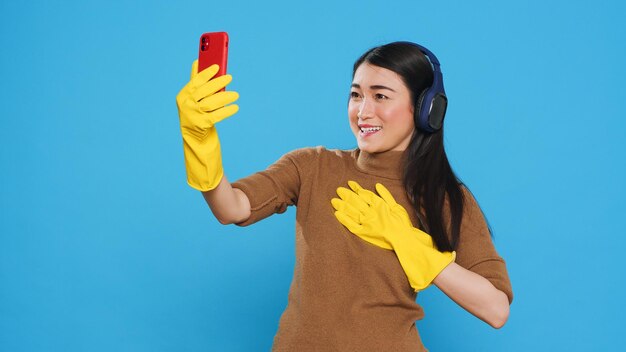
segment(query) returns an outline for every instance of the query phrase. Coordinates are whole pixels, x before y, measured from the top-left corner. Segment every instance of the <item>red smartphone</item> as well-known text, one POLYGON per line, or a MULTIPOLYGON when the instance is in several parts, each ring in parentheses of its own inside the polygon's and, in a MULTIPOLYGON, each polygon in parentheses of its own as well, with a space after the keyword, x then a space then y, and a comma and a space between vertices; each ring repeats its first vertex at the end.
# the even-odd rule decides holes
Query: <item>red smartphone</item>
POLYGON ((225 32, 211 32, 202 34, 199 45, 198 66, 198 72, 200 72, 213 64, 218 64, 219 68, 218 72, 215 77, 216 77, 226 74, 228 51, 228 34, 225 32))

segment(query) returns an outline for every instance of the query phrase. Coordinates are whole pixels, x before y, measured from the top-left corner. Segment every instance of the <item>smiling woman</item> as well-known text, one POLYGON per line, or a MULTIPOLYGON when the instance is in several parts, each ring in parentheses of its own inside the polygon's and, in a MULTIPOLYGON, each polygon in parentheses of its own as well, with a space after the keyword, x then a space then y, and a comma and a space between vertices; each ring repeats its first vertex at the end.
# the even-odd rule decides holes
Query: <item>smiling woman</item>
POLYGON ((430 51, 413 43, 397 42, 370 49, 355 62, 348 109, 349 122, 358 144, 355 150, 330 150, 322 147, 301 149, 288 153, 268 168, 231 184, 224 175, 215 123, 237 112, 235 92, 218 92, 231 81, 230 75, 214 78, 216 66, 195 74, 177 97, 189 184, 202 192, 213 213, 221 223, 247 226, 276 213, 282 213, 291 205, 296 205, 296 264, 287 307, 282 315, 274 341, 273 351, 425 351, 414 322, 424 317, 423 308, 415 302, 417 292, 433 284, 470 312, 494 327, 501 327, 507 319, 512 292, 505 264, 494 248, 483 214, 470 192, 453 173, 444 151, 442 123, 447 102, 437 60, 430 51), (367 190, 376 187, 378 194, 367 190), (337 193, 341 199, 332 199, 337 193))

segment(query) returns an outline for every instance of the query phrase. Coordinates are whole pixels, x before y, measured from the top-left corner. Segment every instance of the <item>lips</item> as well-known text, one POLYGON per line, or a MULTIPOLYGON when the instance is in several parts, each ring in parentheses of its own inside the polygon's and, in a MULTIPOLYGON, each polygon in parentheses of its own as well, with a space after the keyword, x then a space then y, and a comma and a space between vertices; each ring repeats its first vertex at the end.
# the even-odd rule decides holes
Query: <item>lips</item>
POLYGON ((376 133, 382 129, 382 127, 380 126, 361 124, 363 125, 358 125, 358 126, 360 130, 360 136, 365 137, 372 135, 376 133))

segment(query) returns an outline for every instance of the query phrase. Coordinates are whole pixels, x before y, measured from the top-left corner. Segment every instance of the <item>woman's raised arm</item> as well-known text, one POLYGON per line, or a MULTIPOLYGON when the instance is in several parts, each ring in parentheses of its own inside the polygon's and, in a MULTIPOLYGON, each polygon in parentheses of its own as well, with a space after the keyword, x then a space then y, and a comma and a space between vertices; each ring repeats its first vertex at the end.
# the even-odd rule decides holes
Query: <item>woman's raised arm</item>
POLYGON ((250 201, 244 192, 237 188, 233 188, 228 180, 224 176, 216 188, 212 190, 202 192, 205 200, 209 206, 213 214, 221 224, 226 224, 239 223, 245 221, 250 217, 251 211, 250 201))
POLYGON ((238 94, 233 91, 220 91, 232 81, 232 76, 226 75, 215 77, 219 69, 218 65, 213 65, 197 74, 198 60, 192 63, 191 79, 179 93, 176 98, 179 114, 183 144, 188 184, 201 192, 213 213, 220 223, 225 224, 244 222, 250 215, 250 203, 248 198, 241 190, 233 188, 224 175, 221 159, 220 143, 215 126, 216 123, 238 112, 238 106, 232 103, 238 99, 238 94))

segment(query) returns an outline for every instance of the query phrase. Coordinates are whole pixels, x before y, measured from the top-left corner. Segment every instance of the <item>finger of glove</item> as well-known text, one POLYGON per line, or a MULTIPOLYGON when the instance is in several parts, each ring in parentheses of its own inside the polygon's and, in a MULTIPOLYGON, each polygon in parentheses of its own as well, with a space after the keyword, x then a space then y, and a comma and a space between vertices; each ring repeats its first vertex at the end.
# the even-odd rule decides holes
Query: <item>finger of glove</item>
POLYGON ((217 92, 223 88, 232 81, 232 75, 224 75, 219 77, 212 79, 200 85, 193 91, 192 96, 197 102, 217 92))
POLYGON ((387 188, 383 185, 379 183, 378 182, 375 186, 377 192, 380 196, 388 205, 393 206, 398 205, 394 198, 387 188))
POLYGON ((339 187, 337 190, 337 193, 341 199, 355 208, 362 213, 368 213, 370 206, 353 191, 343 187, 339 187))
MULTIPOLYGON (((361 199, 371 206, 376 206, 380 204, 383 200, 377 195, 373 192, 363 188, 357 188, 355 191, 361 199)), ((353 183, 358 185, 356 182, 353 183)))
POLYGON ((375 187, 376 187, 377 192, 381 197, 389 206, 392 212, 400 216, 403 221, 409 226, 413 226, 411 222, 409 214, 403 206, 397 203, 395 199, 389 191, 383 184, 377 183, 375 187))
MULTIPOLYGON (((194 90, 212 79, 219 70, 219 66, 216 64, 214 64, 194 75, 192 79, 190 80, 189 85, 192 90, 194 90)), ((197 71, 197 65, 196 68, 197 71)))
POLYGON ((234 104, 230 104, 232 105, 225 106, 207 114, 206 115, 208 126, 212 126, 228 117, 229 117, 236 113, 239 109, 238 105, 234 104))
POLYGON ((359 234, 363 232, 363 226, 358 223, 351 218, 351 217, 340 211, 336 211, 334 214, 335 216, 342 225, 346 227, 349 231, 355 234, 359 234))
POLYGON ((197 69, 198 71, 198 59, 194 60, 192 64, 190 80, 194 80, 192 79, 198 74, 197 69))
POLYGON ((348 203, 342 200, 337 198, 333 198, 332 200, 331 198, 331 203, 334 209, 338 211, 342 212, 352 218, 355 222, 360 223, 359 219, 360 221, 361 212, 357 209, 348 203))
POLYGON ((226 91, 224 92, 219 92, 208 97, 200 101, 198 105, 201 111, 209 112, 225 106, 232 103, 236 101, 239 97, 238 93, 233 91, 226 91))
POLYGON ((358 193, 359 190, 363 189, 363 188, 359 183, 355 181, 349 180, 348 183, 349 187, 355 192, 358 193))
POLYGON ((355 181, 348 181, 348 183, 351 189, 359 195, 365 201, 370 205, 373 205, 377 203, 380 199, 377 195, 361 186, 355 181))

